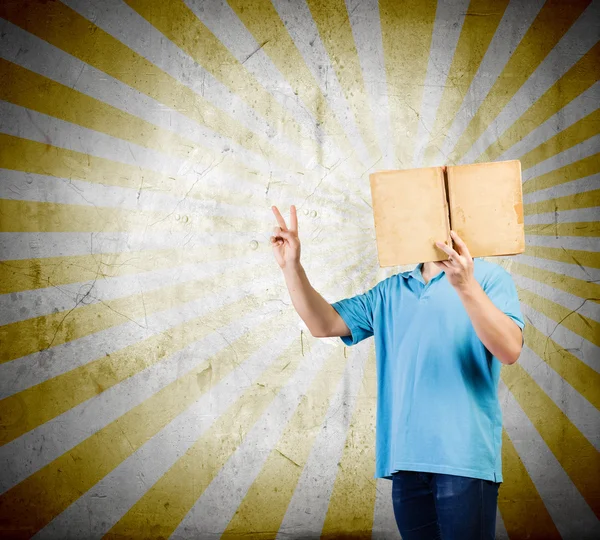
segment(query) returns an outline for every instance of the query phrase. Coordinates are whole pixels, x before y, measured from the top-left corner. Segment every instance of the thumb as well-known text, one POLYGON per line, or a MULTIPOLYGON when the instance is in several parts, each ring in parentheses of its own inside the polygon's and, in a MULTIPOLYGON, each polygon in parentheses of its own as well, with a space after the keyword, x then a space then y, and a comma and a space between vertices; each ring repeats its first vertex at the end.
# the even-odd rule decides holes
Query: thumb
POLYGON ((280 231, 275 233, 275 235, 283 238, 291 242, 295 242, 296 240, 296 236, 292 233, 293 232, 280 230, 280 231))

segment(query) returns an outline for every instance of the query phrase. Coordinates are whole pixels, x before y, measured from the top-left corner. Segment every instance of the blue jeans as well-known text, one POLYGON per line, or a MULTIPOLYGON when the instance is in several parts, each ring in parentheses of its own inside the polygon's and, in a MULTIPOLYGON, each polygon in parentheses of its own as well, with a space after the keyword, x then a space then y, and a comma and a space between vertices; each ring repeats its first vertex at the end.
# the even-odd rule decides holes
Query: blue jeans
POLYGON ((487 480, 447 474, 406 471, 398 471, 392 474, 392 501, 396 521, 403 540, 493 540, 495 535, 497 499, 500 483, 487 480))

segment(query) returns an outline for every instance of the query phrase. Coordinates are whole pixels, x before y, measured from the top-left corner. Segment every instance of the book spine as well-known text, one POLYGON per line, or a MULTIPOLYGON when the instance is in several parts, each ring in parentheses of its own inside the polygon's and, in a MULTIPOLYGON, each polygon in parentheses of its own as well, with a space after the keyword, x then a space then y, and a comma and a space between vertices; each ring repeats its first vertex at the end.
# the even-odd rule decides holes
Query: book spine
MULTIPOLYGON (((448 219, 449 226, 449 230, 452 230, 452 220, 450 202, 449 188, 448 179, 448 174, 447 167, 442 167, 444 183, 444 193, 446 201, 446 207, 448 219)), ((452 248, 454 247, 452 238, 449 233, 449 236, 447 240, 447 244, 452 248)))

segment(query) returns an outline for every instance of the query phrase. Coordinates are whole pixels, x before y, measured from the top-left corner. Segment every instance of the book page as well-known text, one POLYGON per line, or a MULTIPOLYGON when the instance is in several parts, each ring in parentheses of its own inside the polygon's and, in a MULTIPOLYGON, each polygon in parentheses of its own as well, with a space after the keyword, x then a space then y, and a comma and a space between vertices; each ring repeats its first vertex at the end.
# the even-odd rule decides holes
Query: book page
POLYGON ((465 241, 472 257, 518 254, 524 252, 525 247, 522 190, 521 169, 519 160, 453 166, 447 166, 447 172, 451 228, 465 241))
POLYGON ((400 265, 447 259, 446 254, 435 246, 435 241, 445 242, 451 245, 447 202, 442 167, 430 167, 415 169, 382 171, 370 174, 370 180, 379 262, 381 267, 400 265))

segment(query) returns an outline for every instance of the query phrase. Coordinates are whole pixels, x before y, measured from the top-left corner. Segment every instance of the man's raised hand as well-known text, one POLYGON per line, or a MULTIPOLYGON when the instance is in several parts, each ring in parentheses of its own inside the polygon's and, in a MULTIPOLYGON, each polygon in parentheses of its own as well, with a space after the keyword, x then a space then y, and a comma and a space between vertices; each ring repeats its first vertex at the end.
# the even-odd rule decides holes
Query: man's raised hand
POLYGON ((290 205, 290 227, 288 228, 283 217, 275 205, 271 207, 279 225, 273 228, 274 235, 270 237, 272 247, 275 258, 281 269, 283 269, 287 266, 292 266, 299 264, 301 248, 300 241, 298 235, 298 226, 296 209, 294 205, 290 205))

